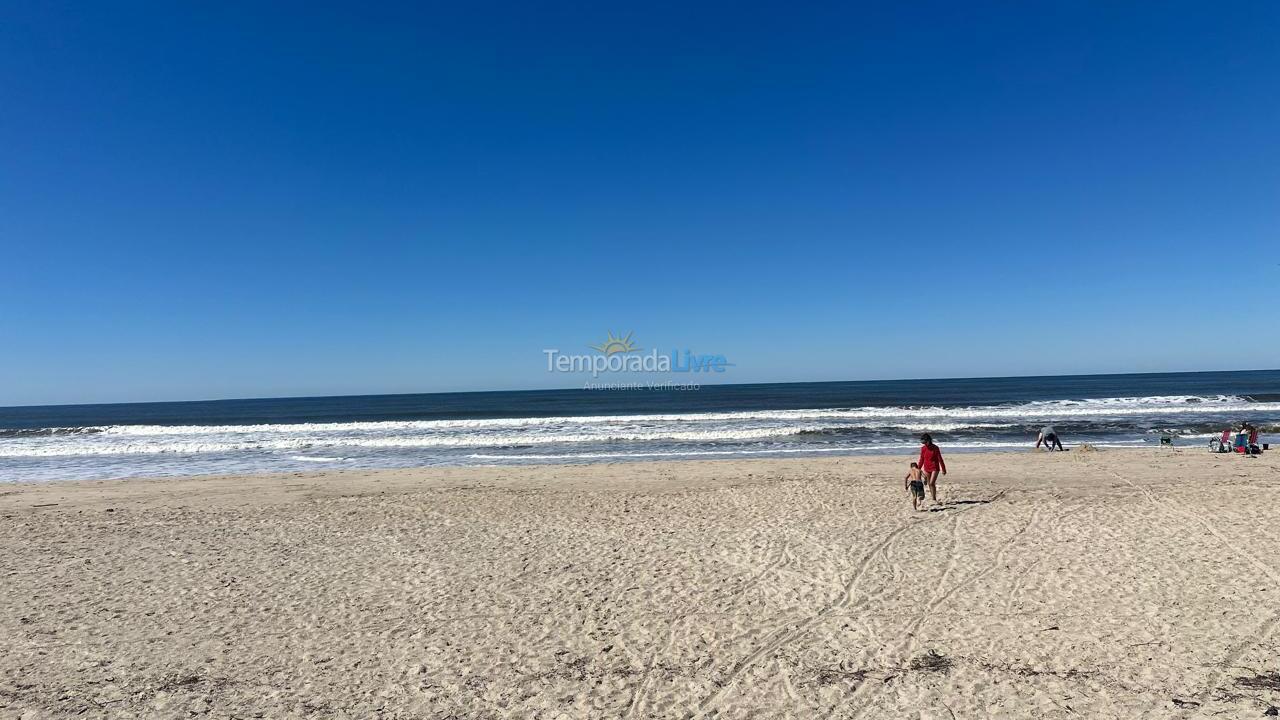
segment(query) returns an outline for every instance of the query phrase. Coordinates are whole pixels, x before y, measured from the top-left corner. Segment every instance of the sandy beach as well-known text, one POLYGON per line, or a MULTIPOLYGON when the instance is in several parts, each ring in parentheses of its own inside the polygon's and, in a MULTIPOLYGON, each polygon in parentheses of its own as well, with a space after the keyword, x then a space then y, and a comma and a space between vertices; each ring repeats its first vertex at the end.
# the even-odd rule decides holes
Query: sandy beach
POLYGON ((537 718, 1081 718, 1260 717, 1280 701, 1280 541, 1272 495, 1280 486, 1280 452, 1253 459, 1194 451, 1077 451, 951 455, 939 505, 915 514, 902 487, 906 456, 326 473, 0 486, 0 718, 112 717, 537 718))

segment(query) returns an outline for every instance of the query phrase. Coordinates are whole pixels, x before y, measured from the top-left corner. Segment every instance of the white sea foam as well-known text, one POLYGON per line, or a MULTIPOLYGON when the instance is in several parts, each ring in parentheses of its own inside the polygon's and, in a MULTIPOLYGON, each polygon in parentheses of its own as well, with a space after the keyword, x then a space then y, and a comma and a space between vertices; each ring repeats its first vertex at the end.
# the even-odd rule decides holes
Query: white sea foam
MULTIPOLYGON (((570 424, 586 425, 770 420, 775 421, 838 420, 864 420, 880 422, 946 419, 1000 419, 1040 421, 1090 417, 1235 413, 1250 414, 1280 413, 1280 403, 1256 403, 1237 396, 1192 396, 1180 395, 1072 400, 1037 401, 1007 405, 951 407, 870 406, 839 409, 810 409, 635 415, 529 417, 436 420, 198 426, 186 425, 115 425, 81 429, 107 435, 140 436, 211 434, 226 435, 257 435, 265 433, 321 434, 338 432, 351 433, 378 433, 554 427, 570 424)), ((943 431, 948 429, 933 421, 929 427, 943 431)))
MULTIPOLYGON (((670 428, 637 429, 629 431, 605 427, 595 432, 523 434, 495 434, 357 436, 262 437, 249 441, 235 441, 204 439, 181 439, 170 436, 161 436, 152 441, 139 438, 132 442, 103 441, 96 438, 55 443, 17 443, 0 447, 0 457, 36 457, 88 455, 155 454, 165 453, 188 454, 230 453, 252 451, 285 451, 322 448, 375 448, 388 449, 502 447, 561 444, 639 442, 707 442, 748 441, 842 430, 838 427, 784 425, 764 428, 681 430, 670 428)), ((913 433, 916 428, 900 428, 913 433)))
MULTIPOLYGON (((919 447, 913 443, 897 443, 899 444, 861 445, 850 447, 820 448, 816 447, 718 450, 686 450, 651 452, 566 453, 562 454, 493 454, 475 453, 467 455, 468 459, 501 461, 524 460, 578 460, 601 459, 633 459, 659 457, 726 456, 751 455, 776 455, 795 454, 899 451, 914 453, 919 447)), ((1026 449, 1026 442, 964 442, 947 444, 948 450, 979 450, 1026 449)), ((1101 448, 1126 448, 1143 445, 1141 440, 1094 443, 1090 445, 1101 448)))
POLYGON ((484 419, 198 426, 116 425, 69 432, 24 435, 0 440, 0 458, 41 458, 135 455, 220 455, 290 453, 289 458, 301 462, 337 462, 345 457, 330 458, 333 450, 376 452, 589 445, 715 444, 765 442, 803 442, 810 446, 837 444, 844 448, 869 448, 886 434, 912 435, 920 432, 1019 435, 1045 421, 1082 427, 1124 419, 1151 427, 1162 422, 1191 426, 1200 418, 1280 416, 1280 403, 1254 403, 1238 396, 1211 396, 1163 396, 1043 401, 993 406, 943 407, 872 407, 666 414, 484 419), (298 451, 331 450, 327 455, 297 455, 298 451))

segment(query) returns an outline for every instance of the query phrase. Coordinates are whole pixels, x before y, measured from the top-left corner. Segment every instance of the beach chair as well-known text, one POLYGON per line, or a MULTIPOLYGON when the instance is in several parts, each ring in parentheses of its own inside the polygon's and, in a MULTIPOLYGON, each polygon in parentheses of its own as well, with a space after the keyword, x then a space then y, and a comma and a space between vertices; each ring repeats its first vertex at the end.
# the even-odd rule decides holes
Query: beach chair
POLYGON ((1231 451, 1232 444, 1231 441, 1231 429, 1229 428, 1222 432, 1221 436, 1213 438, 1209 442, 1209 448, 1212 453, 1226 453, 1231 451))
POLYGON ((1254 427, 1249 434, 1246 449, 1246 453, 1250 455, 1260 455, 1263 451, 1263 446, 1260 446, 1259 441, 1259 431, 1254 427))

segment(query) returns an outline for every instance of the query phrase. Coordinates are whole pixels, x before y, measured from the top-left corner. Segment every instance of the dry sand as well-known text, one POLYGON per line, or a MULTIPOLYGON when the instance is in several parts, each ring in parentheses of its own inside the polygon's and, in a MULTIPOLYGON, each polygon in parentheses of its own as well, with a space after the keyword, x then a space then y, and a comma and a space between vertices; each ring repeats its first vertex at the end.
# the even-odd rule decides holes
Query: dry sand
POLYGON ((952 455, 941 508, 913 514, 901 484, 906 458, 853 458, 337 473, 0 487, 0 717, 662 718, 1132 718, 1259 717, 1280 700, 1280 530, 1275 509, 1280 452, 1258 459, 1193 452, 1076 452, 952 455))

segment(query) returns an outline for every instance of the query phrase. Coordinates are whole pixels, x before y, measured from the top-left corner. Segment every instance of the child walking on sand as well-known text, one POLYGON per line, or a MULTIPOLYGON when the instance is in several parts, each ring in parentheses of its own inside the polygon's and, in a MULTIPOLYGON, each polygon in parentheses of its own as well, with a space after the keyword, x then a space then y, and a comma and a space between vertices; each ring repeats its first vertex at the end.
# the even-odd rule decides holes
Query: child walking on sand
POLYGON ((940 448, 934 443, 930 434, 926 433, 921 436, 922 445, 918 464, 924 475, 925 483, 929 489, 932 503, 937 503, 936 485, 939 473, 946 476, 947 472, 940 448))
POLYGON ((923 473, 916 462, 912 462, 908 473, 904 479, 904 488, 911 494, 912 498, 913 511, 918 511, 924 498, 924 484, 923 473))

